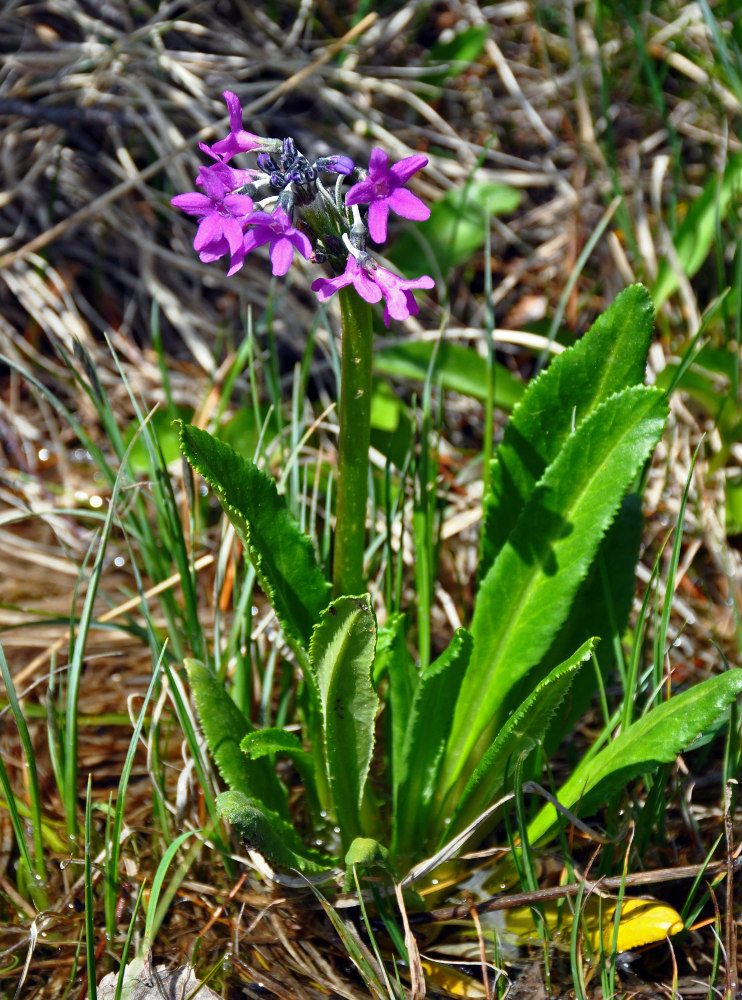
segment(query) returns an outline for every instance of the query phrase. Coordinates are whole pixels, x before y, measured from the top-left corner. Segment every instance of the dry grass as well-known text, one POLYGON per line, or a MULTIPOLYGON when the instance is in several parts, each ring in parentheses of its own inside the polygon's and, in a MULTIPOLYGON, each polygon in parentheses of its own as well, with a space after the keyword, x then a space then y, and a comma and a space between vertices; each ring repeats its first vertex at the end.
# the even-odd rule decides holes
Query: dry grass
MULTIPOLYGON (((686 31, 696 47, 698 67, 713 53, 706 34, 682 3, 668 4, 665 23, 649 18, 659 64, 668 71, 669 119, 687 168, 673 181, 673 138, 633 74, 625 37, 597 41, 593 25, 568 3, 553 16, 568 29, 559 34, 543 7, 539 26, 526 0, 482 6, 467 2, 383 4, 355 30, 346 4, 216 2, 131 5, 123 0, 7 0, 0 15, 0 350, 54 392, 107 454, 111 452, 96 414, 58 353, 83 344, 123 429, 135 416, 107 340, 135 394, 150 408, 165 398, 151 332, 153 314, 159 318, 175 404, 211 413, 251 309, 259 334, 271 323, 287 380, 315 316, 309 269, 293 268, 290 281, 276 287, 264 257, 236 280, 199 263, 192 251, 193 224, 170 208, 171 195, 190 189, 199 161, 196 139, 210 140, 225 129, 222 90, 236 90, 246 108, 246 126, 261 135, 294 135, 298 145, 319 155, 339 150, 363 161, 372 145, 383 144, 395 158, 424 150, 431 160, 419 190, 431 199, 462 185, 476 167, 478 180, 501 181, 522 191, 522 206, 511 218, 493 220, 493 309, 502 330, 528 327, 563 306, 566 327, 580 333, 631 279, 652 280, 667 245, 666 200, 692 200, 724 156, 738 148, 739 109, 728 92, 709 100, 688 66, 672 57, 672 42, 686 31), (487 23, 492 31, 480 59, 441 86, 427 64, 430 46, 444 32, 487 23), (563 302, 582 248, 607 211, 618 183, 638 242, 635 249, 617 213, 563 302), (622 87, 611 95, 609 123, 599 100, 602 60, 622 87), (612 180, 606 153, 609 132, 619 175, 612 180)), ((28 706, 43 705, 51 676, 66 665, 70 609, 78 577, 97 525, 86 516, 90 497, 105 492, 69 426, 38 389, 5 367, 0 398, 0 552, 0 625, 9 662, 28 706)), ((693 476, 673 618, 673 668, 704 677, 721 653, 737 663, 738 638, 732 599, 740 600, 740 554, 727 544, 723 520, 725 478, 742 474, 742 447, 736 441, 720 466, 713 460, 723 447, 711 416, 678 394, 671 428, 656 456, 648 486, 647 567, 671 527, 700 435, 709 435, 693 476)), ((205 965, 232 951, 231 981, 248 979, 281 998, 367 995, 352 977, 340 945, 323 931, 314 909, 268 893, 248 862, 248 881, 236 892, 204 848, 181 884, 166 928, 173 964, 189 958, 198 939, 205 965)), ((28 949, 32 956, 24 997, 80 996, 81 873, 78 863, 54 867, 48 914, 37 917, 13 887, 12 834, 0 810, 0 992, 11 996, 28 949)), ((114 790, 151 669, 151 654, 128 629, 91 632, 81 698, 80 772, 93 775, 94 802, 103 807, 114 790)), ((136 759, 126 816, 120 938, 100 942, 102 956, 118 956, 137 888, 155 869, 164 846, 154 831, 150 761, 143 746, 136 759)), ((480 495, 465 480, 450 502, 462 525, 447 541, 445 586, 436 605, 436 630, 448 634, 472 594, 459 583, 472 575, 480 495)), ((183 828, 203 823, 203 804, 165 691, 150 734, 164 761, 164 798, 183 828)), ((424 336, 441 328, 484 329, 484 261, 480 254, 452 275, 448 307, 428 301, 403 335, 424 336)), ((661 317, 662 338, 651 355, 657 371, 694 331, 711 294, 686 280, 661 317)), ((124 602, 135 589, 127 549, 119 536, 112 545, 97 610, 101 615, 124 602)), ((480 447, 481 407, 460 397, 450 401, 446 433, 480 447)), ((46 816, 61 817, 42 717, 33 723, 46 816)), ((326 400, 331 328, 317 329, 316 392, 326 400)), ((1 747, 12 778, 22 790, 22 764, 13 734, 5 724, 1 747)), ((213 564, 199 572, 205 630, 213 619, 213 564)), ((501 357, 514 371, 530 374, 533 354, 504 342, 501 357)), ((698 805, 697 817, 706 830, 720 822, 720 804, 698 805)), ((451 478, 463 472, 464 460, 449 448, 451 478)), ((248 395, 247 379, 239 378, 234 399, 248 395)), ((709 966, 697 956, 700 979, 709 966)), ((255 369, 262 385, 264 357, 255 369)))

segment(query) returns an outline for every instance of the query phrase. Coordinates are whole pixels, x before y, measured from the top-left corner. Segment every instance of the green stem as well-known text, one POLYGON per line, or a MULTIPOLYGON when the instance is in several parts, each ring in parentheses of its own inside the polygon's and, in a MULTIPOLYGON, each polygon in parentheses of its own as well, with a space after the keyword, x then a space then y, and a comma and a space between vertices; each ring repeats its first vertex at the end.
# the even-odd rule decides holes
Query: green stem
POLYGON ((351 286, 339 290, 342 320, 342 342, 338 456, 338 491, 336 507, 336 524, 333 566, 333 591, 335 596, 363 594, 366 588, 363 567, 365 547, 365 527, 368 492, 368 456, 369 452, 372 370, 372 309, 351 286))

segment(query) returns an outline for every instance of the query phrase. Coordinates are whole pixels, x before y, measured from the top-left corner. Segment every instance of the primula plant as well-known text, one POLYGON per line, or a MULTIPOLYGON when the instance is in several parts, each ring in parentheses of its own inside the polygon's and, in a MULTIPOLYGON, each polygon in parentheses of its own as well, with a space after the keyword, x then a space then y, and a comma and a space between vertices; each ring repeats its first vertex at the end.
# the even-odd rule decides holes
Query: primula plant
MULTIPOLYGON (((367 171, 342 154, 310 161, 289 140, 263 139, 244 130, 238 98, 226 93, 231 129, 225 139, 201 150, 214 161, 198 171, 199 193, 178 195, 172 203, 200 219, 194 245, 203 262, 228 257, 230 275, 239 272, 255 248, 268 244, 274 275, 285 275, 297 254, 326 272, 311 282, 320 302, 340 294, 342 350, 333 569, 330 582, 272 479, 213 436, 191 426, 180 427, 181 451, 214 491, 232 521, 279 621, 297 673, 301 730, 255 729, 210 667, 191 659, 187 667, 206 740, 228 789, 217 804, 248 844, 277 865, 315 874, 364 862, 404 874, 426 858, 449 858, 494 828, 493 806, 512 786, 519 762, 535 752, 554 748, 595 692, 595 668, 586 664, 602 637, 600 670, 606 671, 628 620, 642 526, 638 492, 643 469, 662 433, 668 411, 664 392, 643 384, 654 316, 648 294, 640 285, 628 287, 576 345, 560 355, 528 387, 506 428, 487 477, 476 601, 470 625, 457 631, 442 656, 421 671, 408 647, 405 615, 393 615, 379 628, 364 577, 372 352, 371 305, 384 302, 384 323, 418 314, 414 290, 433 288, 431 277, 403 278, 378 264, 369 245, 386 241, 389 212, 420 222, 430 215, 427 206, 404 185, 428 162, 418 154, 392 164, 383 149, 373 149, 367 171), (305 790, 301 814, 292 811, 275 759, 290 758, 305 790), (235 155, 257 153, 257 169, 232 166, 235 155)), ((584 816, 617 797, 633 779, 671 761, 709 727, 742 690, 742 671, 729 671, 664 700, 638 717, 613 721, 613 740, 589 752, 559 792, 563 807, 584 816)), ((556 831, 559 815, 549 804, 531 821, 530 840, 545 841, 556 831)))

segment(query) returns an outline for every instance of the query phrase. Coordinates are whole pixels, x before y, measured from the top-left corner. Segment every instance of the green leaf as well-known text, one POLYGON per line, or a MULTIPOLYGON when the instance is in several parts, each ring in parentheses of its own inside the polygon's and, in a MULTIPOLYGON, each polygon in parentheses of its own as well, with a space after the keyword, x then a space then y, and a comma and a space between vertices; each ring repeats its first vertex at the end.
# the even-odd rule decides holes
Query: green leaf
POLYGON ((227 693, 218 678, 198 660, 186 659, 185 665, 199 715, 202 730, 219 773, 230 788, 262 801, 288 819, 287 796, 271 762, 266 759, 250 761, 240 749, 240 743, 254 728, 227 693))
POLYGON ((349 868, 355 865, 364 866, 380 865, 389 868, 389 851, 375 839, 359 837, 354 839, 346 853, 345 860, 346 867, 349 868))
POLYGON ((248 847, 261 853, 274 865, 287 868, 295 868, 307 875, 319 874, 332 868, 336 863, 334 859, 305 845, 293 827, 285 819, 238 791, 229 791, 218 795, 217 802, 218 810, 237 830, 248 847))
POLYGON ((395 858, 424 852, 423 845, 434 836, 429 819, 438 788, 438 781, 454 715, 454 710, 461 683, 471 655, 472 641, 468 632, 461 627, 455 633, 447 649, 428 668, 419 680, 410 711, 400 763, 394 772, 393 801, 394 805, 393 853, 395 858))
MULTIPOLYGON (((635 722, 584 765, 579 765, 559 792, 559 800, 566 808, 585 816, 590 815, 600 804, 604 804, 639 775, 652 772, 662 765, 673 762, 678 754, 686 750, 742 692, 742 669, 733 669, 725 673, 708 679, 679 694, 673 695, 670 700, 656 707, 635 722)), ((557 814, 553 806, 547 805, 539 813, 529 829, 529 839, 533 842, 546 837, 557 824, 557 814)))
POLYGON ((363 872, 373 868, 380 869, 394 878, 396 874, 391 863, 389 851, 377 841, 370 838, 356 837, 350 845, 345 857, 346 872, 344 886, 344 892, 351 892, 354 887, 354 881, 353 869, 356 868, 363 872))
POLYGON ((287 636, 307 646, 314 626, 327 602, 330 586, 317 562, 311 539, 303 534, 288 509, 284 498, 278 494, 275 483, 252 463, 206 432, 190 425, 180 424, 180 449, 193 467, 213 489, 249 554, 262 588, 268 597, 287 636))
POLYGON ((477 760, 491 742, 493 731, 504 722, 503 713, 511 689, 539 662, 568 614, 576 592, 589 569, 603 535, 616 514, 624 494, 661 435, 668 410, 664 397, 658 390, 637 386, 611 396, 578 425, 529 497, 515 528, 480 586, 472 624, 473 652, 460 692, 446 758, 446 789, 462 774, 471 769, 470 754, 477 760))
POLYGON ((411 260, 418 266, 425 257, 421 246, 434 258, 441 273, 446 276, 450 270, 466 262, 484 246, 486 227, 491 216, 510 213, 516 210, 521 200, 521 193, 517 190, 500 183, 485 181, 472 181, 464 186, 451 189, 439 200, 432 205, 430 218, 422 224, 422 229, 411 223, 396 241, 389 255, 390 260, 406 275, 411 260))
POLYGON ((378 689, 380 678, 388 677, 389 691, 387 714, 391 709, 391 773, 394 774, 400 766, 408 718, 418 680, 418 673, 406 643, 407 618, 404 614, 398 613, 391 616, 379 631, 373 667, 374 686, 378 689))
MULTIPOLYGON (((487 363, 474 349, 442 340, 438 346, 432 377, 434 384, 439 378, 444 389, 482 400, 487 399, 487 363)), ((374 357, 374 371, 385 376, 404 378, 425 383, 435 348, 435 342, 409 340, 404 343, 378 351, 374 357)), ((524 394, 524 385, 503 366, 496 362, 494 378, 495 406, 510 411, 524 394)))
POLYGON ((466 70, 471 63, 477 61, 483 50, 490 33, 490 26, 472 26, 458 33, 452 38, 443 42, 438 41, 431 48, 427 62, 443 62, 452 64, 433 77, 426 73, 425 80, 429 83, 441 83, 448 78, 456 77, 466 70))
POLYGON ((609 396, 644 380, 646 361, 653 328, 653 310, 649 293, 642 285, 634 285, 624 290, 575 345, 552 360, 547 369, 529 384, 521 401, 514 411, 492 463, 489 489, 484 502, 485 523, 479 572, 480 580, 485 576, 514 527, 534 487, 574 429, 609 396))
POLYGON ((312 634, 309 650, 310 662, 315 673, 322 701, 326 758, 334 804, 343 842, 347 843, 360 833, 360 808, 374 744, 374 728, 379 701, 370 680, 376 641, 376 620, 367 594, 362 597, 339 597, 323 612, 312 634))
MULTIPOLYGON (((598 660, 601 674, 605 679, 615 664, 616 648, 626 629, 636 589, 636 566, 640 551, 644 522, 640 496, 632 493, 625 498, 613 522, 602 540, 589 572, 576 593, 569 615, 557 633, 551 646, 539 664, 539 672, 549 670, 567 658, 568 654, 593 634, 601 638, 598 660)), ((595 693, 595 687, 592 683, 574 684, 567 697, 561 711, 544 740, 547 758, 556 749, 563 737, 587 710, 595 693)), ((513 693, 516 702, 528 694, 531 685, 528 678, 513 693)))
MULTIPOLYGON (((674 236, 673 242, 678 260, 685 275, 691 277, 697 272, 707 257, 716 237, 719 220, 724 220, 732 208, 739 204, 742 187, 742 152, 729 158, 722 178, 714 177, 707 184, 700 197, 694 200, 674 236)), ((678 288, 678 276, 666 255, 660 262, 657 278, 652 289, 652 297, 657 310, 678 288)))
POLYGON ((495 739, 479 761, 452 813, 449 823, 441 829, 441 821, 450 805, 444 805, 439 812, 440 847, 475 820, 503 791, 508 766, 533 749, 542 739, 554 714, 563 701, 583 663, 590 658, 597 640, 593 638, 584 643, 573 655, 552 670, 550 674, 538 684, 529 696, 507 720, 495 739))
POLYGON ((240 743, 240 747, 250 760, 256 760, 266 757, 274 758, 278 754, 289 758, 293 763, 301 779, 313 817, 319 822, 321 809, 318 798, 313 759, 310 753, 303 748, 301 741, 296 733, 276 728, 269 728, 248 733, 240 743))

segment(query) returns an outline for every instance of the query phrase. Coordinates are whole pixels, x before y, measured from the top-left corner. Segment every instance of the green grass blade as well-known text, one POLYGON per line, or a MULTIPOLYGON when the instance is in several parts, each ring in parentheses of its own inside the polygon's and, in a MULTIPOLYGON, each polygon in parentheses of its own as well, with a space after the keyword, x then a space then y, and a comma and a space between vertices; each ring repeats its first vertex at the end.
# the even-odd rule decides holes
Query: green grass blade
POLYGON ((97 1000, 95 921, 92 872, 92 836, 93 832, 92 821, 91 777, 89 774, 87 786, 84 831, 84 900, 85 912, 84 916, 87 984, 89 1000, 97 1000))
POLYGON ((158 682, 162 659, 166 653, 164 646, 154 671, 132 734, 119 781, 110 839, 111 845, 104 885, 104 907, 107 933, 110 941, 114 939, 116 927, 116 919, 115 914, 119 884, 118 875, 121 846, 121 833, 123 828, 126 794, 136 751, 150 700, 158 682))
POLYGON ((34 864, 29 870, 29 874, 35 872, 37 878, 42 885, 46 875, 43 850, 41 801, 36 756, 24 714, 18 699, 13 681, 2 646, 0 644, 0 670, 5 687, 8 700, 16 725, 23 750, 28 778, 28 790, 33 842, 34 864))
MULTIPOLYGON (((713 177, 706 185, 702 193, 691 205, 673 240, 678 261, 685 275, 692 278, 708 256, 716 236, 718 219, 723 220, 739 201, 742 188, 742 153, 737 153, 729 159, 721 177, 713 177)), ((656 280, 651 290, 652 298, 658 310, 677 289, 679 280, 669 258, 665 256, 660 263, 656 280)))

